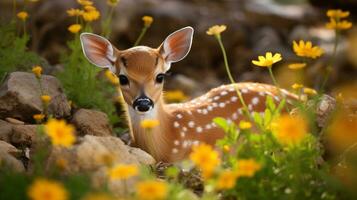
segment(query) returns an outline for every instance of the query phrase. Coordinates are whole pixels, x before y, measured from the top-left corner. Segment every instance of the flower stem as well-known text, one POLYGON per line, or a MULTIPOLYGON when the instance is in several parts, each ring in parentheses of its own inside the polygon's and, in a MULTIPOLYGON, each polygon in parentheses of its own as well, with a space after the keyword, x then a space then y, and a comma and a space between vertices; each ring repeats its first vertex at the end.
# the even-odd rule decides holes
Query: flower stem
POLYGON ((272 71, 272 67, 270 67, 272 66, 268 67, 269 73, 271 78, 273 82, 276 87, 280 88, 274 76, 272 71))
POLYGON ((320 91, 323 92, 326 85, 328 81, 330 74, 331 73, 333 69, 332 66, 335 62, 336 54, 337 54, 337 50, 339 39, 339 35, 340 35, 338 30, 336 30, 335 33, 335 38, 333 50, 333 53, 326 70, 325 74, 324 79, 320 88, 320 91))
POLYGON ((221 39, 220 35, 216 35, 216 37, 219 43, 223 56, 225 67, 227 74, 231 83, 234 84, 235 84, 235 89, 242 105, 243 107, 244 112, 246 116, 250 119, 251 119, 251 117, 247 106, 240 91, 237 86, 235 81, 230 71, 230 70, 226 53, 224 46, 221 39))
MULTIPOLYGON (((284 95, 283 95, 280 87, 276 80, 272 70, 272 66, 269 66, 268 69, 269 73, 274 85, 277 87, 279 92, 278 92, 280 97, 283 99, 285 99, 284 95)), ((287 111, 290 112, 290 110, 286 104, 285 103, 286 107, 285 105, 287 111)))
POLYGON ((149 27, 145 26, 142 28, 142 30, 138 38, 134 44, 134 46, 135 46, 139 45, 148 28, 149 27))

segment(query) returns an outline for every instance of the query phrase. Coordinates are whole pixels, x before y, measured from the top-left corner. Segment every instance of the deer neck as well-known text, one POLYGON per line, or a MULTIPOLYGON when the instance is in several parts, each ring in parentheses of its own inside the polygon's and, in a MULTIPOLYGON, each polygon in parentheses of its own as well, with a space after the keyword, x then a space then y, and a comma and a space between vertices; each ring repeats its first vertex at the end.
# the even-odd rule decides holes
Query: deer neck
POLYGON ((127 106, 131 136, 132 136, 136 145, 150 154, 158 161, 164 161, 169 159, 169 155, 167 153, 169 150, 169 143, 174 136, 170 135, 171 131, 168 125, 172 117, 165 109, 165 104, 163 98, 159 98, 161 99, 157 102, 152 110, 148 112, 143 114, 139 113, 130 106, 127 106), (151 130, 145 129, 141 127, 140 122, 147 119, 154 119, 159 121, 160 123, 159 125, 151 130))

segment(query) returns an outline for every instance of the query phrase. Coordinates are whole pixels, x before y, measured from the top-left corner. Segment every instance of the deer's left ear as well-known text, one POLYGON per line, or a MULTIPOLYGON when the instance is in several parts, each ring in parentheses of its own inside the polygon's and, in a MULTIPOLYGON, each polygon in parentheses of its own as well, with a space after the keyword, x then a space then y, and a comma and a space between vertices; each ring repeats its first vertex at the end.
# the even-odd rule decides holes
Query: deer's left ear
POLYGON ((168 64, 179 61, 186 57, 186 56, 189 52, 192 44, 193 34, 194 31, 192 27, 186 27, 176 31, 168 36, 164 41, 159 48, 161 54, 165 60, 168 64))

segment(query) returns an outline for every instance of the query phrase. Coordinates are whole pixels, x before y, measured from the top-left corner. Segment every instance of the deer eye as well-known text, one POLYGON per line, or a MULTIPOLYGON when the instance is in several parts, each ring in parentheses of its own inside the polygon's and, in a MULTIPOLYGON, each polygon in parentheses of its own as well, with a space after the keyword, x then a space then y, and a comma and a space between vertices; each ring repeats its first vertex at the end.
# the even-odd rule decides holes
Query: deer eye
POLYGON ((124 75, 119 75, 119 80, 120 84, 124 86, 124 85, 128 85, 129 83, 129 82, 128 78, 124 75))
POLYGON ((158 74, 156 78, 156 83, 160 83, 159 84, 163 83, 165 76, 165 74, 161 73, 162 74, 158 74))

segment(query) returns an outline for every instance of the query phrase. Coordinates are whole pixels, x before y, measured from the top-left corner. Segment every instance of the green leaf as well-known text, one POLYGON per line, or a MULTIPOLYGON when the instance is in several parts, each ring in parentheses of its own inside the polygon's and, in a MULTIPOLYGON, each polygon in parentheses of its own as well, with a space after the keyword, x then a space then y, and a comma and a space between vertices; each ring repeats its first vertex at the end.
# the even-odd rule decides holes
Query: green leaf
POLYGON ((229 129, 229 125, 226 119, 225 119, 221 117, 217 117, 213 119, 213 121, 217 126, 221 127, 226 133, 229 129))

